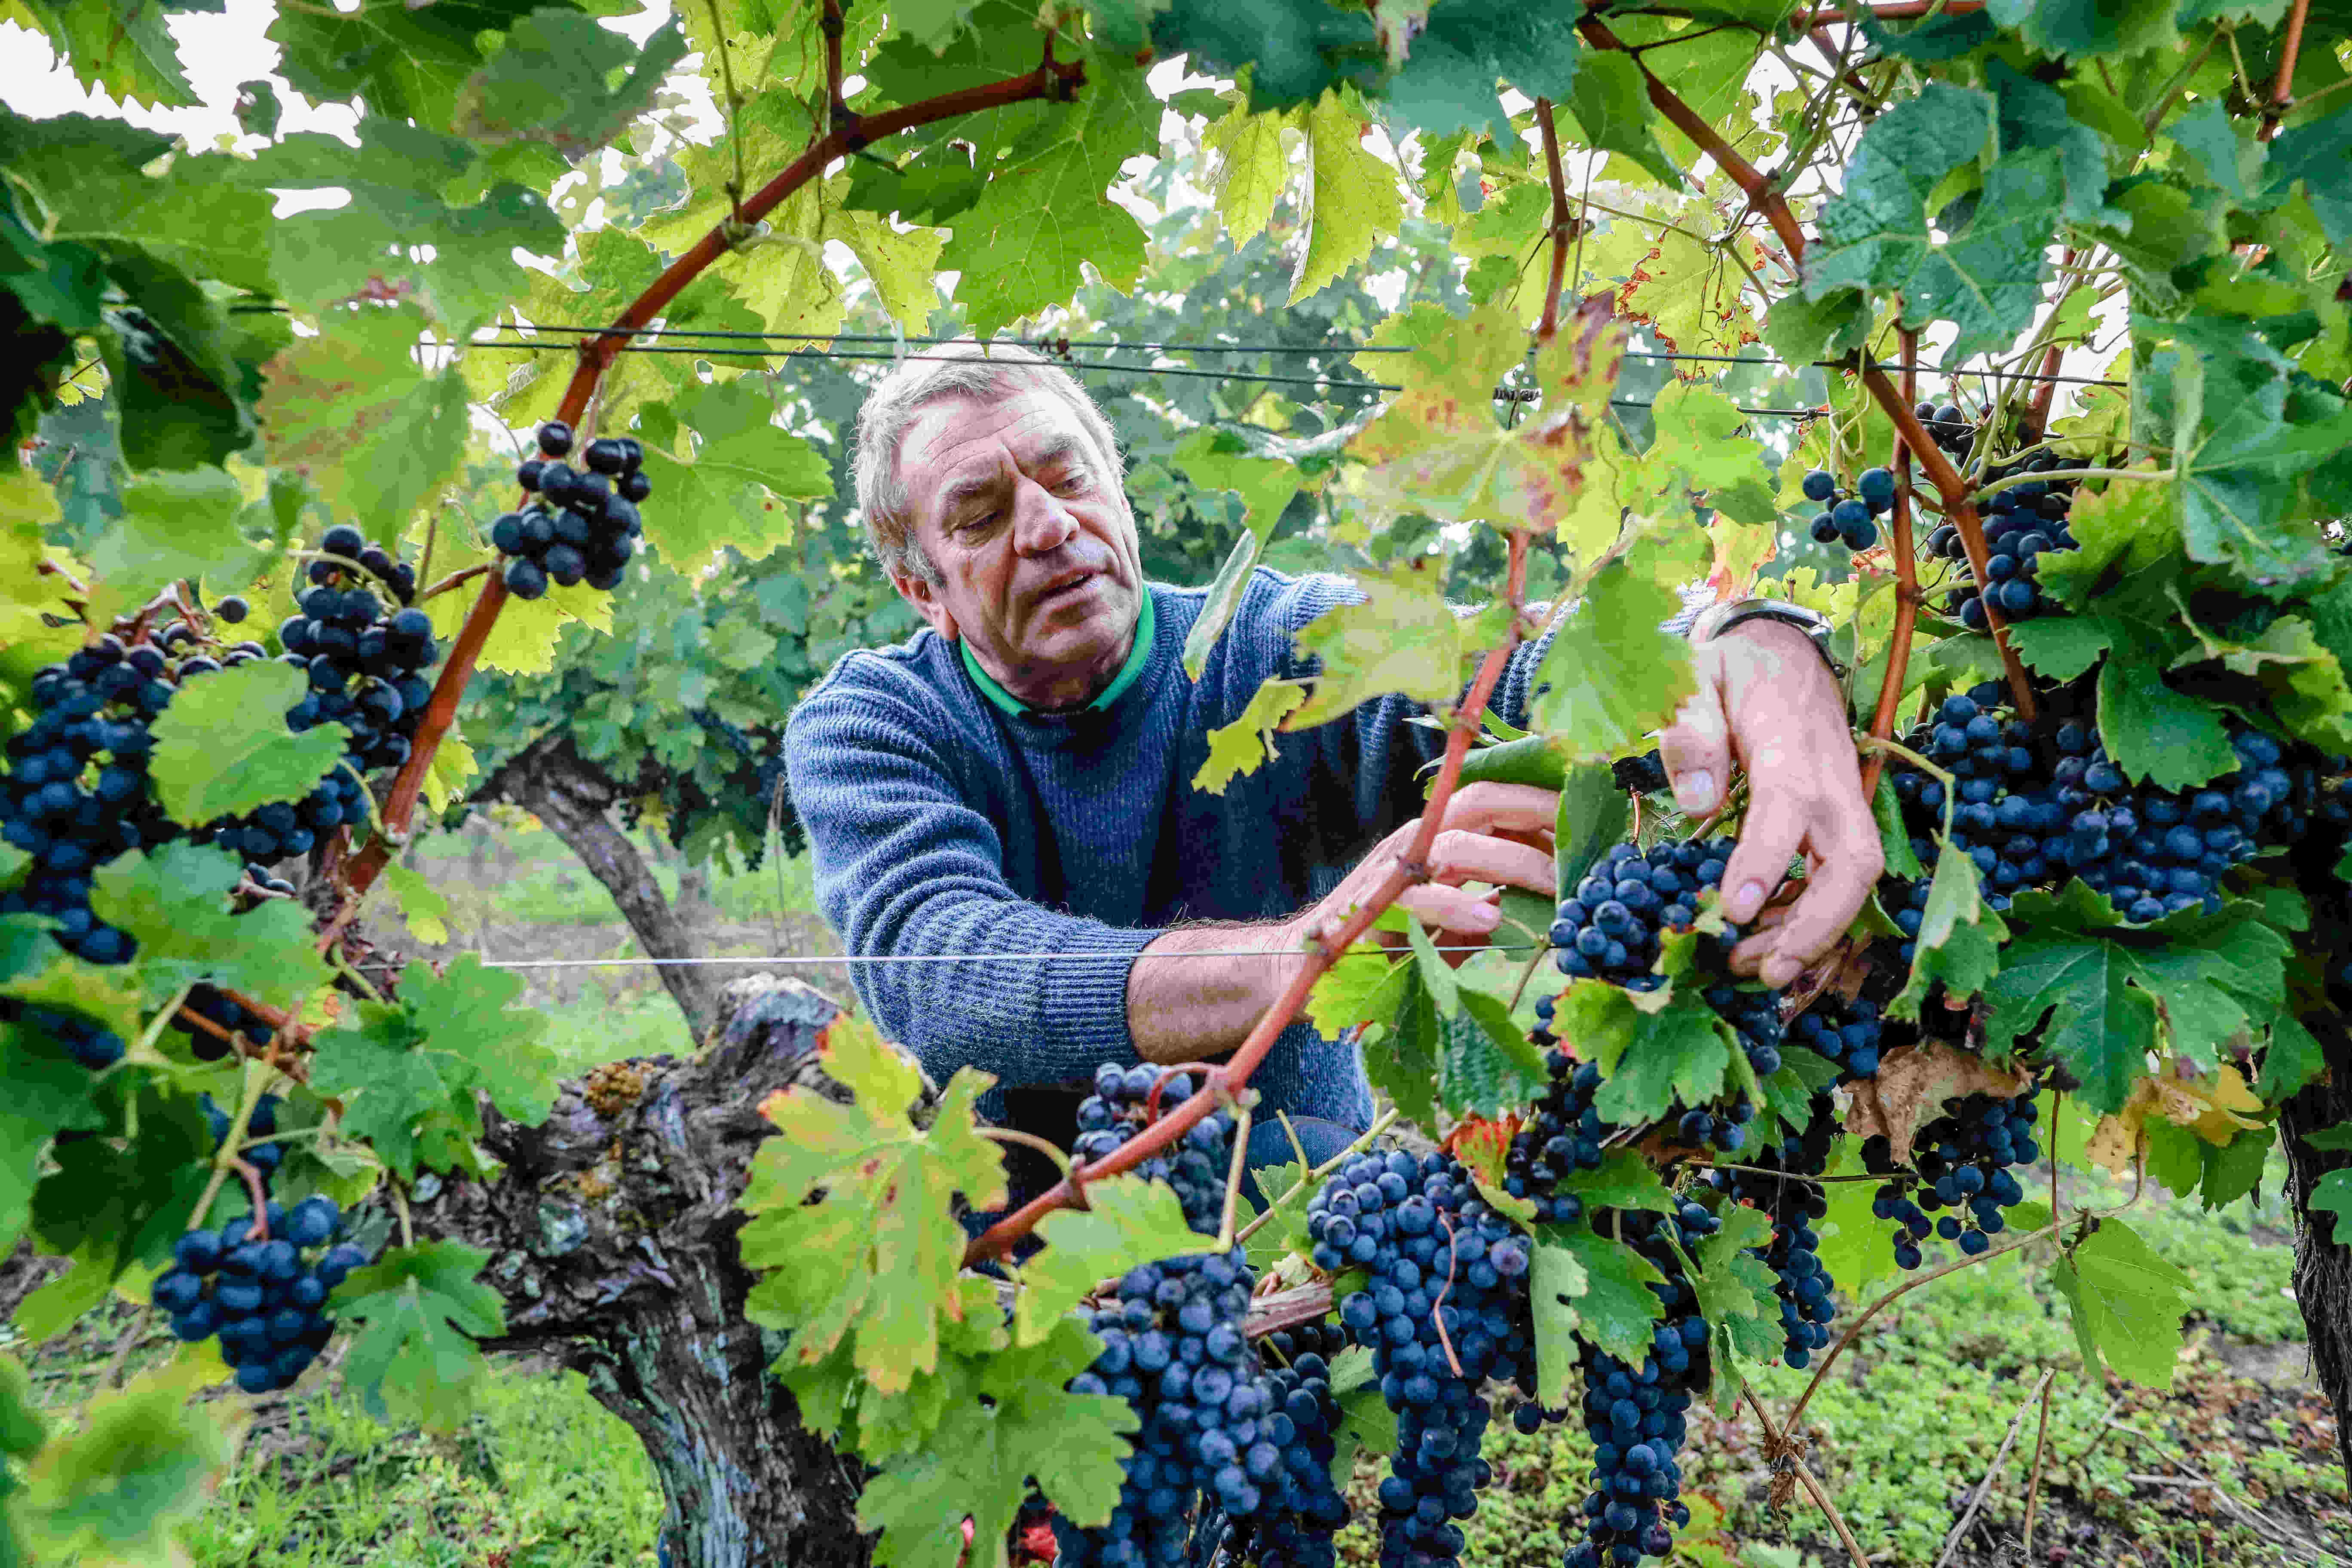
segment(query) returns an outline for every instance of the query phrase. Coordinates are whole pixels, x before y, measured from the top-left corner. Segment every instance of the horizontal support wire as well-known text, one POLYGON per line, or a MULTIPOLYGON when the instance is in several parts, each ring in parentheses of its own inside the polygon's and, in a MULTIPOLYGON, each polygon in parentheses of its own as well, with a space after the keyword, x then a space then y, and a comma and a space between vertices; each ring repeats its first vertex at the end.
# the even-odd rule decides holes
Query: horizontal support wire
MULTIPOLYGON (((800 966, 843 964, 1010 963, 1129 963, 1148 956, 1153 963, 1181 959, 1286 958, 1302 956, 1297 950, 1273 949, 1175 952, 1171 953, 1055 952, 1001 953, 924 953, 877 955, 767 955, 648 958, 507 960, 479 959, 484 967, 516 970, 532 969, 709 966, 732 964, 800 966)), ((1434 947, 1437 952, 1525 953, 1538 951, 1538 944, 1485 944, 1434 947)), ((398 968, 390 963, 361 967, 398 968)))
MULTIPOLYGON (((1199 369, 1185 367, 1056 361, 1058 367, 1076 372, 1189 377, 1255 384, 1313 386, 1356 391, 1395 392, 1404 390, 1399 384, 1339 381, 1328 378, 1199 369)), ((616 351, 625 353, 684 354, 706 358, 772 359, 804 357, 855 361, 944 360, 953 356, 828 352, 810 349, 740 349, 718 347, 629 344, 616 351)), ((1830 417, 1829 408, 1737 406, 1738 412, 1756 416, 1809 419, 1830 417)), ((476 341, 469 347, 528 353, 566 352, 568 344, 476 341)), ((1532 389, 1498 388, 1495 395, 1497 401, 1537 401, 1532 389)), ((1612 407, 1649 409, 1655 405, 1646 400, 1610 399, 1612 407)))
MULTIPOLYGON (((1339 355, 1412 353, 1412 345, 1186 342, 1056 338, 1003 340, 1029 348, 1059 352, 1076 349, 1146 352, 1339 355)), ((853 333, 816 334, 648 326, 634 330, 632 336, 745 342, 941 346, 971 342, 968 337, 908 336, 853 333)), ((1927 364, 1906 364, 1874 361, 1880 369, 1951 376, 1999 374, 2004 380, 2053 383, 2124 388, 2127 382, 2106 378, 1927 364)), ((1845 369, 1842 361, 1792 362, 1778 358, 1627 349, 1626 356, 1655 362, 1722 363, 1786 368, 1845 369)), ((589 336, 620 335, 608 326, 533 322, 526 326, 511 324, 492 329, 589 336)), ((284 306, 244 304, 229 308, 237 312, 285 310, 284 306)), ((550 348, 557 346, 476 341, 468 346, 550 348)), ((1377 390, 1395 390, 1384 383, 1338 383, 1377 390)), ((891 360, 908 356, 881 354, 863 356, 832 355, 891 360)))

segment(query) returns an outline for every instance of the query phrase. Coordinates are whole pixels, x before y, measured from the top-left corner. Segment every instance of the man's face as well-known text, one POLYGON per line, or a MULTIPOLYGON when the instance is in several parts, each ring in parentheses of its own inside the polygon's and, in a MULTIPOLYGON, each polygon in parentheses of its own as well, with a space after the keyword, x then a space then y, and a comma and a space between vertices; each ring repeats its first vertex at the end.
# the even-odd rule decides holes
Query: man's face
POLYGON ((1070 407, 1047 393, 1032 391, 992 400, 950 397, 924 408, 899 447, 899 471, 908 497, 913 542, 935 566, 940 582, 901 574, 895 586, 942 637, 962 639, 992 676, 1023 701, 1048 709, 1083 703, 1116 672, 1129 650, 1139 607, 1141 576, 1135 523, 1117 473, 1070 407))

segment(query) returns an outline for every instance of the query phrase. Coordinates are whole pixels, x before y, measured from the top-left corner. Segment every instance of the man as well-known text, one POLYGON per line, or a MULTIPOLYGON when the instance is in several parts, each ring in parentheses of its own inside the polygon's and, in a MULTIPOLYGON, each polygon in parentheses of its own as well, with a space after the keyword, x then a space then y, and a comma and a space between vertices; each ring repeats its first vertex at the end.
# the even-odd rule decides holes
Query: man
MULTIPOLYGON (((1307 674, 1290 643, 1298 628, 1349 595, 1343 578, 1256 573, 1197 681, 1180 664, 1204 592, 1145 584, 1114 433, 1070 374, 1017 349, 958 344, 902 364, 861 409, 856 457, 856 496, 877 558, 929 627, 898 647, 849 653, 796 710, 786 732, 790 786, 814 849, 818 901, 851 952, 911 961, 855 965, 856 990, 883 1033, 912 1048, 937 1080, 969 1064, 1000 1080, 987 1110, 1067 1148, 1076 1104, 1098 1063, 1202 1061, 1233 1050, 1297 972, 1307 936, 1340 917, 1386 875, 1417 827, 1418 770, 1444 743, 1403 698, 1382 699, 1278 744, 1276 756, 1216 796, 1192 787, 1211 730, 1234 721, 1265 677, 1307 674)), ((1724 879, 1729 918, 1753 921, 1800 852, 1811 866, 1802 895, 1736 950, 1735 963, 1778 986, 1826 951, 1861 907, 1882 866, 1838 683, 1805 632, 1769 616, 1740 619, 1697 647, 1700 689, 1663 739, 1662 754, 1681 806, 1702 813, 1721 803, 1736 757, 1751 779, 1744 836, 1724 879)), ((1432 879, 1402 899, 1445 944, 1482 942, 1498 925, 1500 887, 1553 893, 1551 793, 1489 783, 1458 791, 1431 851, 1432 879)), ((1372 1100, 1353 1047, 1295 1023, 1252 1079, 1262 1096, 1251 1163, 1289 1157, 1276 1110, 1308 1130, 1308 1156, 1321 1160, 1370 1121, 1372 1100)), ((1523 721, 1543 644, 1517 649, 1493 702, 1504 718, 1523 721)), ((1039 1160, 1015 1168, 1016 1200, 1051 1176, 1039 1160)))

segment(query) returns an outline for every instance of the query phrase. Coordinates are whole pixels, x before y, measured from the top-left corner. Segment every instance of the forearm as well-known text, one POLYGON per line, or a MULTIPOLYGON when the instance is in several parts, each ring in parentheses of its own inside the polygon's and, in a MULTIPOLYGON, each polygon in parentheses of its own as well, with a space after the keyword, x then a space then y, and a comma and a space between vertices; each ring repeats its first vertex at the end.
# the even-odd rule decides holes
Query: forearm
POLYGON ((1129 1031, 1137 1052, 1145 1061, 1168 1063, 1213 1058, 1236 1048, 1295 976, 1304 960, 1300 939, 1291 921, 1246 924, 1194 925, 1163 931, 1138 954, 1128 977, 1127 1005, 1129 1031))

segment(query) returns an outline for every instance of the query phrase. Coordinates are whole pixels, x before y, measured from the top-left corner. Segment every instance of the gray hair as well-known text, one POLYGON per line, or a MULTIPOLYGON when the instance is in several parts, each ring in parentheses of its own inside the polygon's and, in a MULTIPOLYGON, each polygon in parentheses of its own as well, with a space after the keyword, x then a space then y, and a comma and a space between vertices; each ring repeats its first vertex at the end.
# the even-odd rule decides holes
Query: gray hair
POLYGON ((1017 344, 962 341, 924 348, 898 365, 870 392, 858 415, 855 443, 854 479, 865 531, 875 556, 887 574, 939 582, 938 571, 911 535, 910 500, 899 474, 899 447, 925 407, 949 398, 1003 397, 1025 391, 1044 392, 1070 407, 1108 466, 1114 481, 1123 475, 1123 458, 1116 434, 1101 411, 1070 371, 1017 344))

